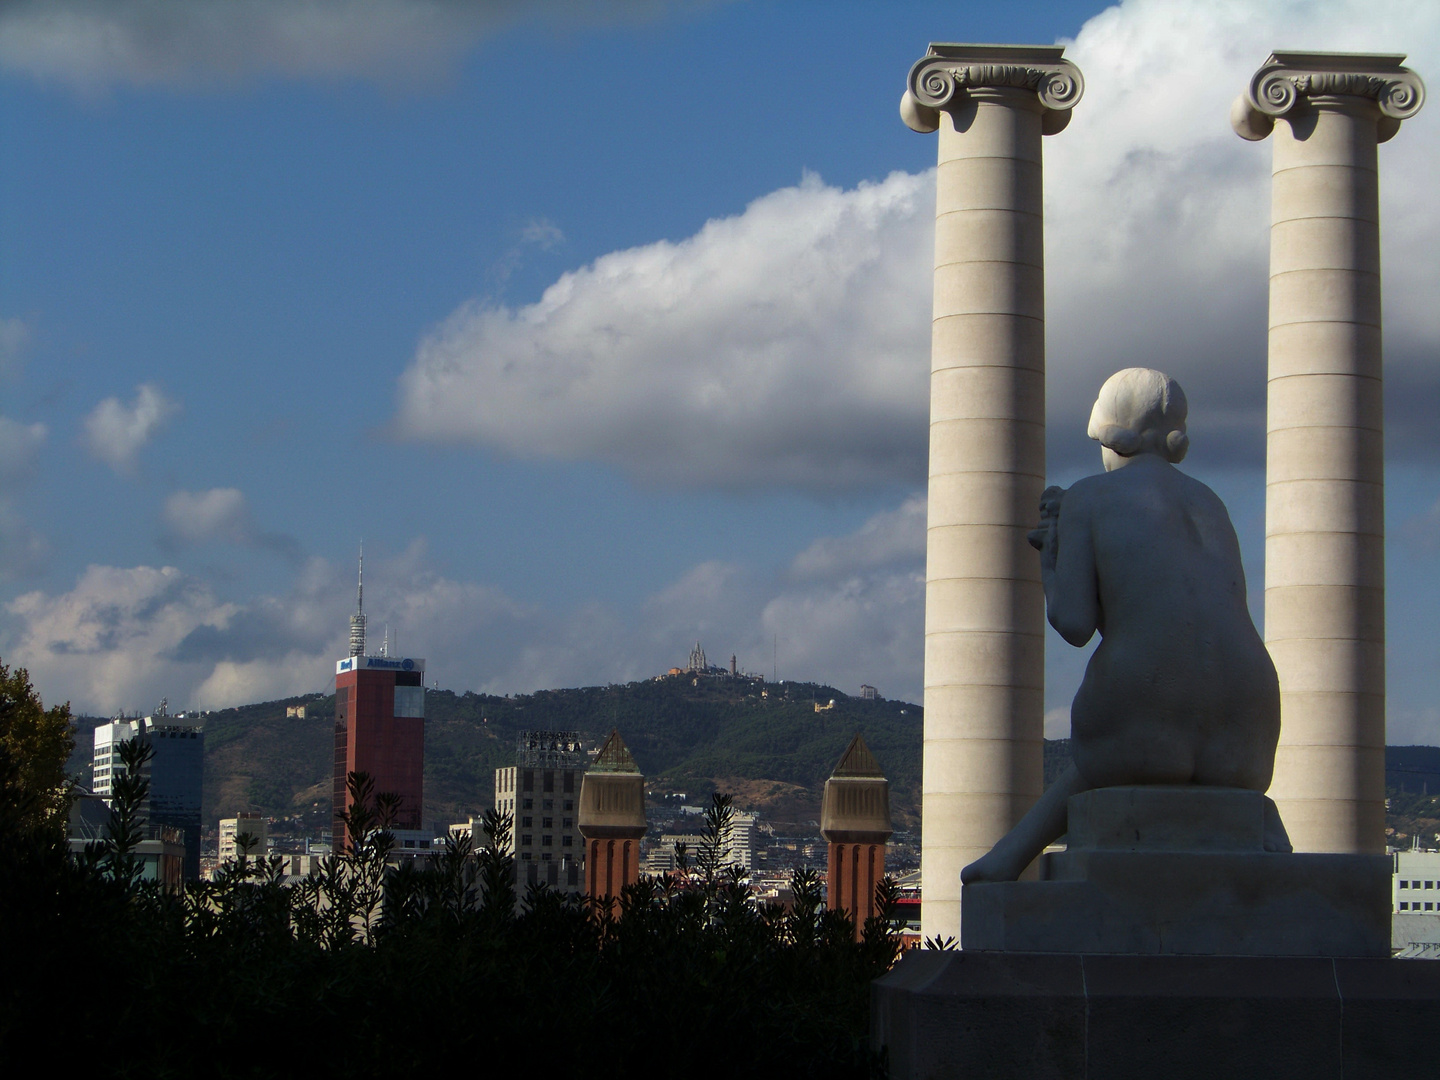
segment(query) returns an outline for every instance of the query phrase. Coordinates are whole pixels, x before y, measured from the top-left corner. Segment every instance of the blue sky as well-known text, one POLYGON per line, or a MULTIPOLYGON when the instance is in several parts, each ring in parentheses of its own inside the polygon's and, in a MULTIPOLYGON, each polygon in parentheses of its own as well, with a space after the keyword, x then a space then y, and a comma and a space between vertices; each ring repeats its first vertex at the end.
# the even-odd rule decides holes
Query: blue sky
MULTIPOLYGON (((5 661, 29 666, 43 695, 89 710, 221 705, 323 688, 343 647, 358 542, 367 544, 367 611, 447 687, 505 692, 642 677, 684 660, 692 640, 746 668, 920 699, 931 140, 907 131, 895 112, 906 71, 930 40, 1064 41, 1088 80, 1073 126, 1046 143, 1051 470, 1064 483, 1098 466, 1082 428, 1096 386, 1112 369, 1142 362, 1174 373, 1192 401, 1192 469, 1231 503, 1257 604, 1263 577, 1264 303, 1269 151, 1229 134, 1225 108, 1271 47, 1405 50, 1422 76, 1440 71, 1440 16, 1377 13, 1362 3, 745 4, 155 3, 58 3, 0 10, 0 650, 5 661)), ((1389 379, 1391 737, 1440 743, 1435 687, 1440 505, 1436 199, 1437 118, 1432 105, 1382 151, 1389 379)), ((1046 705, 1058 734, 1085 657, 1054 641, 1046 705)))

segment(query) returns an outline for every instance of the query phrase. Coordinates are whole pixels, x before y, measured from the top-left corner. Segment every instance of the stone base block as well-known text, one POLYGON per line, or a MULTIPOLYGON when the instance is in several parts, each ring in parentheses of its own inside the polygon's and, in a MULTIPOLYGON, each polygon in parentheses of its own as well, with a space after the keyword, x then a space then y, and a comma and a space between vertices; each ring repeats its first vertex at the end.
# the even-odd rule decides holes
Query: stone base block
POLYGON ((1083 850, 1044 856, 1041 881, 966 885, 962 895, 962 946, 966 949, 1037 953, 1111 953, 1144 955, 1287 956, 1390 956, 1390 860, 1385 856, 1203 852, 1083 850))
POLYGON ((899 1080, 957 1077, 1140 1080, 1239 1077, 1314 1080, 1440 1076, 1440 961, 1357 958, 1031 955, 913 950, 871 988, 871 1043, 886 1055, 891 1076, 899 1080))

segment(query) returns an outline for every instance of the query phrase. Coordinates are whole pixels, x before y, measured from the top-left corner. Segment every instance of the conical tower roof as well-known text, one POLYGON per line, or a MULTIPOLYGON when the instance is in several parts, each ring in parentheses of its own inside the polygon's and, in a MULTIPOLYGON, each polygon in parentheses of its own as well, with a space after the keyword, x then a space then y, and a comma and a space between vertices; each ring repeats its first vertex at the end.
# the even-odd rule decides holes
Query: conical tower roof
POLYGON ((861 735, 857 733, 842 756, 833 772, 831 777, 872 778, 884 778, 884 774, 877 760, 866 745, 861 735))
POLYGON ((635 760, 617 730, 613 730, 587 771, 593 772, 631 774, 640 775, 640 770, 635 760))

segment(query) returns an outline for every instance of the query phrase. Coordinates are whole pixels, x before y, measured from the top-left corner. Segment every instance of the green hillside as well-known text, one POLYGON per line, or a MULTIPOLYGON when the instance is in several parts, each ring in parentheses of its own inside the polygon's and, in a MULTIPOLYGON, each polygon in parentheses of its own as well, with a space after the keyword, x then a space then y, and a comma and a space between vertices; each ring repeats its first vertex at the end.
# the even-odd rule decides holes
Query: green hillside
MULTIPOLYGON (((515 739, 522 730, 577 730, 594 746, 618 728, 656 792, 686 792, 694 799, 719 788, 734 793, 739 805, 761 809, 773 823, 805 829, 818 820, 821 786, 855 732, 861 731, 891 780, 893 813, 898 828, 918 829, 923 715, 920 706, 898 701, 864 701, 822 684, 762 682, 686 675, 613 686, 549 690, 510 698, 433 689, 426 693, 425 820, 443 823, 480 814, 492 804, 494 769, 514 763, 515 739)), ((309 695, 212 712, 206 716, 205 822, 248 809, 279 818, 297 816, 306 832, 329 824, 334 696, 309 695), (287 706, 306 705, 306 718, 286 718, 287 706)), ((1387 779, 1392 795, 1392 836, 1440 831, 1440 785, 1440 748, 1391 746, 1387 753, 1387 779)), ((80 718, 72 770, 84 778, 94 718, 80 718)), ((1069 761, 1068 739, 1045 743, 1046 782, 1069 761)))
MULTIPOLYGON (((425 821, 447 822, 482 813, 493 801, 493 770, 514 763, 515 740, 522 730, 576 730, 596 746, 613 728, 620 730, 655 791, 705 797, 718 787, 735 793, 739 804, 761 808, 774 820, 805 825, 818 818, 820 788, 851 737, 860 730, 891 779, 897 827, 918 825, 922 711, 909 703, 851 698, 832 687, 807 683, 764 684, 743 679, 683 676, 604 687, 550 690, 512 697, 434 690, 426 692, 425 821)), ((329 821, 334 696, 309 695, 212 712, 206 715, 205 822, 246 810, 277 817, 302 816, 308 829, 329 821), (286 718, 287 706, 306 705, 305 719, 286 718)), ((95 718, 80 718, 72 771, 83 774, 95 718)))

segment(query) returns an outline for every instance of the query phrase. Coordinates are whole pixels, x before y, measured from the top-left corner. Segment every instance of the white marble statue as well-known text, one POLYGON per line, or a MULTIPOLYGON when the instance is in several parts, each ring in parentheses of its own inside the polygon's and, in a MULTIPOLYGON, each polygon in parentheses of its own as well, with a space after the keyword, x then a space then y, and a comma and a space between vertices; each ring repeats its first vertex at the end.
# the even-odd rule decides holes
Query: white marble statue
MULTIPOLYGON (((1185 396, 1176 381, 1150 368, 1128 368, 1110 377, 1099 391, 1087 434, 1101 443, 1105 473, 1083 479, 1067 490, 1051 486, 1042 497, 1040 526, 1029 539, 1038 548, 1049 622, 1069 644, 1081 648, 1097 631, 1102 635, 1071 708, 1073 763, 994 849, 961 872, 964 883, 1014 880, 1047 845, 1066 833, 1067 799, 1090 788, 1125 785, 1197 785, 1266 790, 1271 780, 1280 721, 1279 689, 1274 665, 1250 618, 1238 540, 1224 505, 1208 487, 1174 468, 1187 452, 1185 396)), ((1266 848, 1275 851, 1291 850, 1278 814, 1267 800, 1266 848)))

